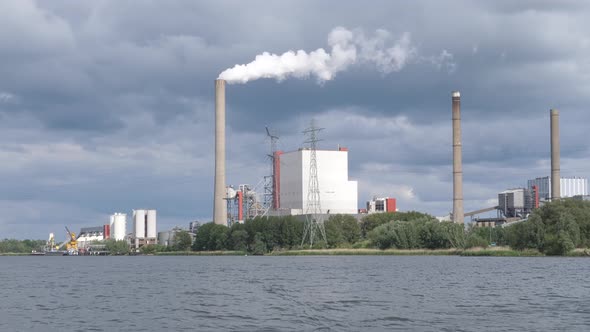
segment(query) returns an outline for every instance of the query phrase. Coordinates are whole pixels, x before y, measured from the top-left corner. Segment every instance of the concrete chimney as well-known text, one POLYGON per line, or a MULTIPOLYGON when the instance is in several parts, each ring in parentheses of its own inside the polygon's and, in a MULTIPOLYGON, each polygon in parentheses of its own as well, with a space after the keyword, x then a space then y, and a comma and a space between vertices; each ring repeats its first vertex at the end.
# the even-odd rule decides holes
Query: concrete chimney
POLYGON ((452 116, 453 138, 453 215, 453 222, 464 224, 463 192, 462 169, 462 155, 461 132, 460 100, 460 92, 455 90, 452 94, 452 116))
POLYGON ((227 203, 225 199, 226 195, 225 153, 225 81, 221 79, 217 79, 215 82, 215 156, 214 203, 213 220, 215 224, 227 225, 227 203))
POLYGON ((551 139, 550 137, 551 151, 551 201, 560 199, 560 154, 559 121, 559 111, 555 109, 550 109, 550 131, 551 139))

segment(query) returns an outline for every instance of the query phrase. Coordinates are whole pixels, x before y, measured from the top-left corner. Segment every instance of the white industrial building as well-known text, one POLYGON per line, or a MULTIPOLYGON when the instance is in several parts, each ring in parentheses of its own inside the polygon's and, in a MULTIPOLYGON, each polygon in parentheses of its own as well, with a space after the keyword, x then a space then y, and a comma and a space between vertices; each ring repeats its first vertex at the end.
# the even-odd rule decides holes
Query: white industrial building
POLYGON ((126 235, 126 214, 122 213, 116 213, 110 216, 110 230, 109 234, 105 234, 107 238, 110 238, 116 240, 124 240, 126 235))
MULTIPOLYGON (((358 181, 350 181, 348 173, 348 150, 344 147, 337 150, 316 150, 317 172, 320 195, 321 213, 330 214, 356 214, 358 210, 358 181)), ((279 209, 282 214, 300 215, 306 213, 307 207, 308 188, 310 177, 310 163, 311 149, 300 149, 296 151, 280 154, 280 161, 276 164, 281 168, 274 171, 279 179, 278 189, 279 193, 279 209)))
POLYGON ((366 203, 366 209, 369 214, 375 213, 386 212, 397 212, 396 198, 385 197, 381 198, 374 197, 374 198, 366 203))
POLYGON ((99 241, 103 241, 105 238, 105 232, 106 224, 105 226, 91 227, 86 227, 81 229, 77 238, 76 239, 78 248, 84 248, 88 245, 95 242, 99 241))
MULTIPOLYGON (((561 197, 565 198, 577 196, 584 196, 588 195, 588 179, 581 177, 560 177, 560 189, 561 197)), ((547 176, 528 180, 527 185, 530 191, 534 185, 537 186, 539 193, 539 199, 542 201, 549 201, 551 193, 551 177, 547 176)))
POLYGON ((134 230, 133 228, 132 239, 133 243, 136 249, 144 245, 157 243, 157 235, 156 214, 156 210, 145 210, 141 209, 139 210, 133 210, 134 230))

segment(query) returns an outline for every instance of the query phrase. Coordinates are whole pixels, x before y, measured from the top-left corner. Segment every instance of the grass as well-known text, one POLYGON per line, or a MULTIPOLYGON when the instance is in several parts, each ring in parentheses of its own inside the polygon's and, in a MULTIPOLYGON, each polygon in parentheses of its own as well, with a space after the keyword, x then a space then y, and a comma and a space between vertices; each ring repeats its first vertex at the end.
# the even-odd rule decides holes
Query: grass
POLYGON ((247 254, 246 252, 240 251, 183 251, 172 251, 170 252, 158 252, 153 255, 160 256, 243 256, 247 254))
POLYGON ((577 248, 567 254, 566 256, 571 257, 590 257, 590 249, 586 248, 587 249, 577 248))
POLYGON ((407 256, 487 256, 510 257, 528 257, 545 256, 536 250, 526 250, 524 251, 512 250, 506 247, 491 247, 489 248, 473 248, 464 250, 460 249, 437 249, 433 250, 425 249, 412 249, 408 250, 400 249, 388 249, 384 250, 376 249, 318 249, 296 250, 275 251, 267 254, 274 256, 294 256, 317 255, 384 255, 407 256))
POLYGON ((536 250, 512 250, 505 247, 501 247, 502 249, 492 248, 475 248, 471 249, 463 250, 460 255, 463 256, 482 256, 505 257, 533 257, 546 256, 543 254, 536 250))
POLYGON ((275 251, 267 254, 267 255, 278 256, 291 256, 314 255, 387 255, 410 256, 414 256, 421 255, 419 256, 432 255, 457 255, 461 250, 451 249, 439 249, 435 250, 421 249, 414 250, 392 249, 381 250, 379 249, 305 249, 301 250, 295 250, 275 251))

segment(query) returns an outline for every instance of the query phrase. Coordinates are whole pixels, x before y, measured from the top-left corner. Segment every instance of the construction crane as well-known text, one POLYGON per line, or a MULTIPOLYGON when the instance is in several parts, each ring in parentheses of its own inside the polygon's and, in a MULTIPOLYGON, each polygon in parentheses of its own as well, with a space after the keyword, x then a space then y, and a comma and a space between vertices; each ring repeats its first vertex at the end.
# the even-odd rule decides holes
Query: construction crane
POLYGON ((69 239, 59 245, 58 250, 62 248, 65 244, 67 250, 70 255, 77 255, 78 253, 78 248, 77 244, 76 235, 75 233, 70 231, 68 227, 66 226, 65 228, 69 239))
POLYGON ((69 241, 67 241, 66 245, 66 249, 69 251, 78 251, 77 241, 76 239, 76 235, 75 233, 70 231, 67 226, 65 228, 69 237, 69 241))

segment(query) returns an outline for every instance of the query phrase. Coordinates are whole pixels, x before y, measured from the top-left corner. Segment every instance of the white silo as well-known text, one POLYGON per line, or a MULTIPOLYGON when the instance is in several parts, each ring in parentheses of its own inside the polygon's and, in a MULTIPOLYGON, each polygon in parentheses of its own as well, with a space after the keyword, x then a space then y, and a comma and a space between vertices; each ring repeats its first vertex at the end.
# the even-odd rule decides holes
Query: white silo
POLYGON ((147 228, 146 232, 147 234, 147 238, 154 238, 154 240, 157 236, 156 223, 156 210, 147 210, 147 228))
POLYGON ((137 239, 144 239, 146 236, 146 211, 144 210, 134 210, 133 215, 134 213, 134 237, 137 239))
POLYGON ((111 216, 111 227, 111 238, 115 240, 124 240, 126 233, 126 214, 122 213, 116 213, 112 215, 111 216))

